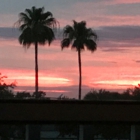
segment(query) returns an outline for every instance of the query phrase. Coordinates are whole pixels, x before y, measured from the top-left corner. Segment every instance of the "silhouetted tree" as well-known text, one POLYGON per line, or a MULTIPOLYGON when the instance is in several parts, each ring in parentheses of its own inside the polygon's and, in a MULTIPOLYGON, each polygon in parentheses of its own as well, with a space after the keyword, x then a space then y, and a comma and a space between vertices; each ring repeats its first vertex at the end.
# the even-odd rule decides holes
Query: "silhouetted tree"
POLYGON ((99 92, 98 94, 98 91, 93 89, 93 90, 88 92, 84 97, 83 99, 86 100, 98 100, 99 97, 98 96, 99 92))
POLYGON ((33 98, 38 99, 45 99, 46 97, 45 98, 46 94, 46 93, 42 91, 37 91, 39 92, 34 92, 32 96, 33 98))
POLYGON ((18 92, 16 93, 15 98, 20 99, 27 99, 31 98, 31 94, 28 92, 24 91, 22 92, 18 92))
POLYGON ((93 88, 93 90, 87 93, 84 97, 85 100, 101 100, 99 101, 106 100, 120 100, 121 98, 121 94, 117 92, 109 91, 101 89, 99 90, 94 90, 93 88))
POLYGON ((81 62, 81 51, 86 49, 85 48, 85 47, 89 50, 93 52, 96 50, 96 45, 97 47, 96 42, 97 36, 95 32, 90 28, 87 28, 86 26, 86 22, 84 21, 79 22, 73 21, 73 26, 67 25, 64 29, 63 37, 64 35, 64 37, 62 41, 61 40, 61 45, 62 49, 66 47, 69 47, 71 43, 72 44, 71 47, 72 49, 76 49, 76 50, 78 53, 79 72, 79 99, 81 99, 81 91, 82 79, 81 62))
POLYGON ((129 89, 129 92, 134 100, 140 100, 140 85, 137 86, 136 86, 133 88, 129 89))
POLYGON ((126 100, 132 100, 133 96, 132 98, 131 89, 129 88, 124 91, 123 92, 121 95, 121 99, 126 100))
POLYGON ((8 77, 6 76, 2 76, 0 72, 0 99, 9 99, 14 98, 14 94, 12 90, 16 85, 16 84, 17 83, 13 82, 9 84, 8 84, 3 80, 8 77))
POLYGON ((126 89, 121 95, 121 98, 124 98, 128 100, 140 100, 140 85, 136 86, 135 87, 126 89))
POLYGON ((19 19, 16 23, 18 26, 20 31, 22 32, 20 36, 19 35, 19 40, 20 44, 22 44, 25 48, 29 48, 31 44, 34 44, 35 48, 35 92, 38 92, 38 44, 45 45, 43 44, 48 43, 50 46, 51 42, 55 39, 54 31, 53 33, 53 28, 56 27, 56 23, 57 23, 56 19, 54 18, 52 13, 50 12, 44 12, 44 7, 40 8, 33 7, 30 9, 26 9, 25 12, 21 12, 19 15, 19 19))

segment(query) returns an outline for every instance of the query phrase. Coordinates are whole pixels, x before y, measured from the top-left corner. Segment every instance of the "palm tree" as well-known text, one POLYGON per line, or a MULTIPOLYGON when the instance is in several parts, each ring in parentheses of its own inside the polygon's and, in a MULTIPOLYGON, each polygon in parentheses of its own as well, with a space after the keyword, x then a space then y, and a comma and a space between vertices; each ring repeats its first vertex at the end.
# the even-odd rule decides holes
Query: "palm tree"
POLYGON ((35 92, 38 93, 38 44, 45 45, 45 43, 48 43, 50 46, 51 42, 55 39, 54 31, 53 33, 53 28, 55 28, 57 23, 56 19, 54 18, 52 13, 48 11, 49 12, 44 12, 44 7, 40 8, 33 7, 30 9, 25 9, 25 12, 21 12, 19 15, 19 19, 16 23, 18 27, 21 32, 20 37, 19 35, 19 40, 20 44, 22 44, 25 48, 29 48, 32 43, 35 47, 35 92))
POLYGON ((66 47, 69 47, 71 43, 71 48, 76 50, 78 53, 79 72, 79 99, 81 99, 81 90, 82 78, 81 74, 82 76, 81 65, 81 51, 86 49, 85 48, 85 47, 92 52, 94 52, 96 49, 97 43, 96 45, 97 36, 95 32, 90 28, 87 28, 86 26, 86 22, 84 21, 79 22, 73 21, 73 26, 68 25, 64 28, 63 35, 63 40, 61 41, 61 45, 62 49, 66 47))

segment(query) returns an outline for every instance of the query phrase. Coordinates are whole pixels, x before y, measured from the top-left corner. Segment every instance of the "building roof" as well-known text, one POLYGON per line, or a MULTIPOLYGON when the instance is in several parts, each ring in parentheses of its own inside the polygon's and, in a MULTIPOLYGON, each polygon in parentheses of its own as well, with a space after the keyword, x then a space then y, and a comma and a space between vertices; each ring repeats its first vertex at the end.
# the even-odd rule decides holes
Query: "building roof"
POLYGON ((140 102, 134 101, 89 101, 67 100, 54 100, 56 101, 50 100, 1 100, 0 103, 0 123, 44 123, 64 123, 62 122, 69 123, 95 123, 99 122, 104 123, 140 123, 140 102))

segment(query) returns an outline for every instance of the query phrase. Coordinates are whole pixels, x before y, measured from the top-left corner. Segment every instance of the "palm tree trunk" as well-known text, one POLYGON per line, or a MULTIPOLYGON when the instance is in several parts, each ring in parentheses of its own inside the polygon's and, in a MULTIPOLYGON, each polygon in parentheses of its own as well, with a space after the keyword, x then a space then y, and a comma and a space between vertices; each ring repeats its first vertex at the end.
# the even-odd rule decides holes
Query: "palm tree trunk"
MULTIPOLYGON (((79 48, 78 52, 78 56, 79 70, 79 100, 81 100, 81 88, 82 80, 82 76, 81 63, 81 52, 79 48)), ((78 139, 79 140, 83 140, 83 125, 79 125, 78 139)))
POLYGON ((78 52, 78 56, 79 70, 79 100, 81 100, 81 90, 82 78, 81 73, 82 75, 81 66, 81 52, 79 48, 78 52))
POLYGON ((35 92, 38 93, 38 42, 35 42, 35 92))

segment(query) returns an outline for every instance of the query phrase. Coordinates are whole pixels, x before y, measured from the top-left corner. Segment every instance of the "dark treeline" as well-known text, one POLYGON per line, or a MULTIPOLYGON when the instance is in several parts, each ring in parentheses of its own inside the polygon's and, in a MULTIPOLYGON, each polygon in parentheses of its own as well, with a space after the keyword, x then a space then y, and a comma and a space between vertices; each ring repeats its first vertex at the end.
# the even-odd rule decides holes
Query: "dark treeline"
POLYGON ((96 90, 93 89, 93 90, 87 93, 84 97, 85 100, 140 100, 140 86, 136 86, 133 88, 129 88, 125 90, 123 91, 125 92, 120 93, 116 91, 117 92, 105 90, 104 89, 96 90))

